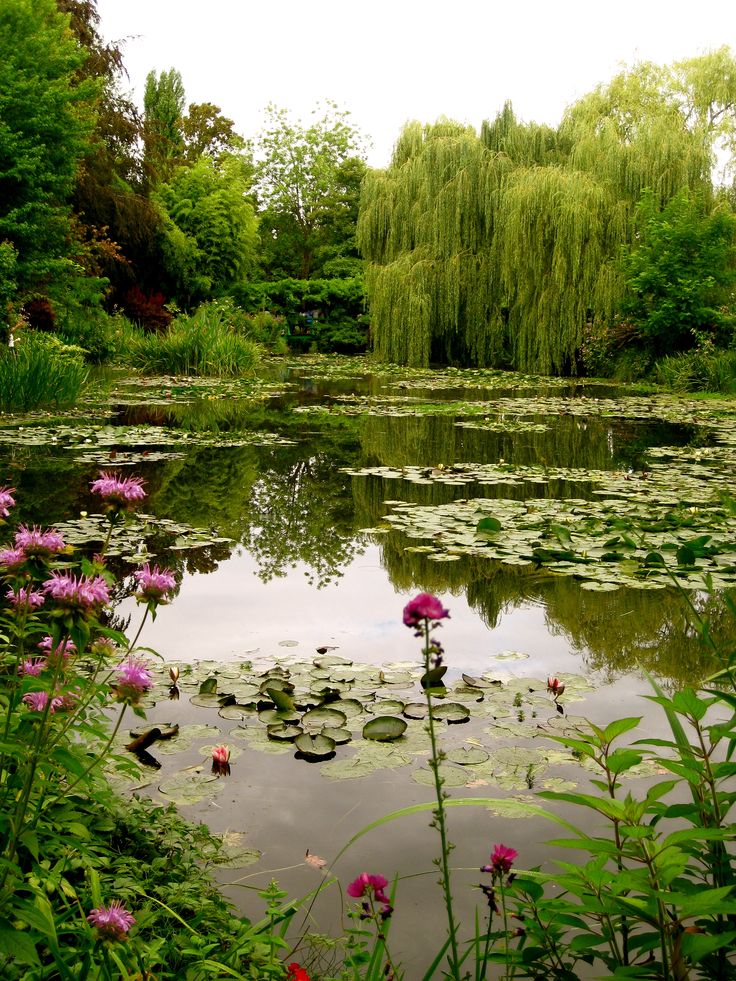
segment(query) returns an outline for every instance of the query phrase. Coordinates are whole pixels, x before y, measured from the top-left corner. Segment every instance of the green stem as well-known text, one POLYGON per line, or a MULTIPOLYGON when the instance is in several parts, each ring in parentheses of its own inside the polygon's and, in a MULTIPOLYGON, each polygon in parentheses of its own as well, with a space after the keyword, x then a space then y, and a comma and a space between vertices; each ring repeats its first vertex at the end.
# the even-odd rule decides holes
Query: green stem
POLYGON ((149 612, 149 608, 147 605, 142 619, 136 634, 133 640, 128 647, 128 652, 132 653, 141 634, 142 630, 147 618, 149 612))
MULTIPOLYGON (((433 772, 437 806, 434 823, 440 835, 441 847, 441 881, 448 921, 448 932, 450 944, 450 952, 448 958, 452 978, 456 981, 460 981, 457 930, 454 915, 450 878, 449 853, 452 847, 448 840, 444 807, 443 780, 440 773, 440 765, 441 755, 438 750, 432 708, 432 698, 428 687, 425 691, 428 708, 428 730, 431 748, 430 766, 433 772)), ((424 620, 424 651, 425 675, 430 670, 430 653, 429 620, 424 620)))

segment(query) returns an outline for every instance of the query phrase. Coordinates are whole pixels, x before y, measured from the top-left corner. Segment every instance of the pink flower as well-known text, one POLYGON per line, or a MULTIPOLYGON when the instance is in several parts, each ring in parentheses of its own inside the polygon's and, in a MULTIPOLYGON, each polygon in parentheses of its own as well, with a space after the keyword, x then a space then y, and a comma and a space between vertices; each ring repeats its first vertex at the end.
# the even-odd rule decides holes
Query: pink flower
POLYGON ((129 930, 136 922, 134 917, 123 906, 118 900, 111 902, 108 907, 102 906, 91 911, 87 919, 100 933, 103 937, 118 941, 124 940, 129 930))
POLYGON ((15 505, 15 500, 12 496, 12 492, 16 489, 7 487, 2 487, 0 490, 0 517, 8 517, 9 513, 9 508, 15 505))
POLYGON ((490 873, 497 877, 506 874, 510 871, 514 861, 517 857, 518 853, 515 849, 507 847, 501 844, 496 844, 490 857, 490 863, 481 868, 482 872, 490 873))
POLYGON ((443 607, 439 599, 429 593, 421 593, 409 602, 405 607, 403 613, 403 621, 406 626, 414 628, 419 627, 423 620, 439 621, 450 616, 449 611, 443 607))
POLYGON ((19 666, 18 670, 20 675, 25 676, 37 676, 44 670, 47 664, 46 660, 43 658, 34 657, 29 659, 23 660, 19 666))
POLYGON ((133 705, 137 704, 142 696, 150 689, 153 683, 153 678, 149 671, 145 662, 131 655, 117 667, 117 679, 114 688, 118 701, 123 701, 133 705))
POLYGON ((50 635, 46 635, 38 644, 38 648, 46 653, 51 658, 56 658, 60 657, 67 658, 77 651, 76 645, 69 637, 58 643, 56 647, 53 647, 53 640, 50 635))
POLYGON ((139 601, 149 601, 166 602, 168 592, 175 587, 175 578, 170 569, 160 570, 158 566, 151 567, 147 562, 142 568, 134 573, 134 578, 138 581, 139 591, 136 595, 139 601))
MULTIPOLYGON (((49 700, 49 696, 47 692, 43 691, 37 691, 35 692, 30 692, 23 697, 22 701, 28 706, 31 711, 43 712, 49 700)), ((56 709, 63 707, 64 701, 63 697, 56 696, 51 699, 50 714, 53 714, 56 709)))
POLYGON ((373 896, 376 901, 390 907, 390 901, 383 891, 388 884, 388 880, 380 875, 371 875, 363 873, 347 886, 346 893, 353 898, 368 897, 373 896))
POLYGON ((21 525, 15 535, 15 542, 16 548, 22 550, 27 558, 39 558, 46 559, 63 551, 66 547, 61 535, 53 529, 45 532, 36 526, 31 528, 21 525))
POLYGON ((552 693, 555 699, 563 693, 565 689, 565 684, 559 681, 559 679, 555 677, 548 677, 547 686, 548 692, 552 693))
POLYGON ((114 510, 130 507, 137 502, 142 500, 146 497, 146 493, 143 489, 143 479, 139 477, 132 477, 122 478, 118 475, 107 472, 101 472, 97 480, 91 482, 91 493, 99 494, 106 503, 114 510))
POLYGON ((110 598, 108 585, 102 577, 98 576, 92 578, 82 575, 77 577, 65 572, 53 572, 51 578, 43 583, 44 591, 51 596, 59 605, 67 608, 72 612, 88 612, 93 611, 95 607, 107 604, 110 598))
POLYGON ((5 593, 6 597, 16 609, 30 609, 37 608, 43 605, 45 597, 41 591, 23 587, 17 590, 10 589, 5 593))
POLYGON ((229 776, 231 771, 229 762, 230 758, 230 748, 224 745, 219 745, 212 748, 212 773, 224 776, 229 776))
POLYGON ((0 551, 0 565, 10 571, 17 571, 27 560, 26 553, 20 548, 11 548, 0 551))

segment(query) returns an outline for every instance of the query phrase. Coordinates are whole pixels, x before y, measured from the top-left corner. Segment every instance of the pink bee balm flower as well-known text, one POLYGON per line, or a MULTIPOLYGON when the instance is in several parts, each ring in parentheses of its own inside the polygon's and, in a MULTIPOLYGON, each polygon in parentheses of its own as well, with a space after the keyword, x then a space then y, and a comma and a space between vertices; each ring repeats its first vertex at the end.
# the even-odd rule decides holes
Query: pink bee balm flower
POLYGON ((30 609, 37 608, 43 605, 45 598, 43 592, 23 587, 17 590, 10 589, 5 593, 6 597, 16 609, 30 609))
POLYGON ((97 480, 91 482, 91 492, 101 496, 103 500, 115 510, 130 507, 137 502, 141 501, 146 497, 146 493, 143 489, 144 480, 139 477, 132 477, 122 478, 118 475, 107 472, 101 472, 97 480))
POLYGON ((99 932, 102 936, 114 940, 124 940, 129 930, 136 922, 134 917, 123 906, 118 900, 111 902, 108 907, 102 906, 91 911, 87 919, 99 932))
POLYGON ((73 612, 91 612, 95 607, 107 604, 110 598, 108 585, 102 577, 98 576, 92 578, 82 575, 78 577, 62 572, 54 572, 49 580, 44 581, 44 591, 48 594, 61 606, 66 607, 73 612))
POLYGON ((27 560, 26 553, 20 548, 11 548, 0 551, 0 565, 9 571, 17 571, 20 567, 24 565, 27 560))
POLYGON ((171 570, 167 569, 160 570, 155 564, 152 568, 147 562, 142 568, 134 573, 134 578, 138 581, 139 591, 136 595, 139 601, 145 602, 151 600, 164 603, 168 598, 167 594, 175 587, 175 578, 171 570))
POLYGON ((7 487, 2 487, 0 490, 0 517, 8 517, 9 513, 9 508, 15 505, 15 499, 11 496, 15 489, 7 487))
POLYGON ((414 628, 420 626, 421 621, 427 620, 438 621, 450 616, 449 611, 443 607, 439 599, 429 593, 421 593, 409 602, 405 607, 403 613, 403 621, 406 626, 414 628))
POLYGON ((53 640, 50 635, 46 635, 37 645, 39 649, 43 651, 49 656, 68 658, 71 654, 76 653, 77 647, 69 637, 62 641, 55 647, 53 645, 53 640))
POLYGON ((354 898, 368 897, 372 895, 376 901, 386 906, 390 906, 390 901, 383 891, 388 884, 388 880, 380 875, 372 875, 363 873, 349 884, 346 890, 347 894, 354 898))
POLYGON ((219 745, 212 748, 212 773, 224 776, 229 776, 231 771, 229 762, 231 753, 229 747, 223 745, 219 745))
POLYGON ((18 671, 23 676, 38 676, 45 668, 47 663, 44 658, 33 657, 33 658, 23 660, 19 666, 18 671))
MULTIPOLYGON (((31 692, 25 695, 22 700, 28 706, 31 711, 43 712, 49 700, 49 696, 47 692, 43 691, 31 692)), ((65 700, 61 697, 54 697, 51 699, 50 714, 53 714, 55 710, 63 706, 65 700)))
POLYGON ((506 874, 510 871, 514 861, 517 857, 518 853, 515 849, 507 847, 501 844, 496 844, 490 857, 490 863, 482 867, 480 871, 497 875, 502 875, 506 874))
POLYGON ((117 667, 117 680, 114 686, 117 699, 134 705, 138 703, 140 699, 151 687, 153 683, 153 678, 145 662, 131 655, 117 667))
POLYGON ((53 529, 45 532, 36 526, 31 528, 21 525, 15 535, 15 542, 16 548, 22 550, 27 558, 39 558, 46 559, 63 551, 66 547, 61 535, 53 529))

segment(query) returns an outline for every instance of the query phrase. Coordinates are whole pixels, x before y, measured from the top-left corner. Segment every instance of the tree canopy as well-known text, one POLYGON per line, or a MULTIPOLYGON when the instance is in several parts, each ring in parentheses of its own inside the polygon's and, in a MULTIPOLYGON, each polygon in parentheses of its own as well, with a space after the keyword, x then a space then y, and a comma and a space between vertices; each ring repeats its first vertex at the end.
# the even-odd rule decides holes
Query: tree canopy
POLYGON ((508 103, 494 121, 484 123, 478 135, 473 128, 442 119, 432 125, 409 124, 401 134, 388 169, 370 172, 364 183, 358 231, 359 244, 368 264, 366 278, 376 353, 383 359, 422 366, 431 360, 470 365, 511 366, 520 370, 548 373, 576 373, 587 323, 613 323, 627 291, 621 251, 637 247, 637 206, 646 192, 659 210, 680 193, 698 195, 708 215, 717 196, 711 179, 718 146, 736 134, 736 63, 727 49, 664 69, 646 62, 622 73, 569 108, 557 129, 519 122, 508 103), (708 79, 728 67, 727 79, 710 92, 708 79))

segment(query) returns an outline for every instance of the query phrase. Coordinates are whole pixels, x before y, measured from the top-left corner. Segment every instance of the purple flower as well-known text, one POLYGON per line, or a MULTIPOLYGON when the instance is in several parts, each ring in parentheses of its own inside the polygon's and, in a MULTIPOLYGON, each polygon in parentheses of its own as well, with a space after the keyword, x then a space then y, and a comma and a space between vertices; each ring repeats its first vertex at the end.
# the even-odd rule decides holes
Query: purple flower
POLYGON ((37 645, 39 649, 43 651, 50 657, 58 658, 59 657, 67 658, 77 650, 75 643, 69 638, 62 641, 55 647, 53 645, 53 640, 50 635, 46 635, 37 645))
POLYGON ((496 844, 490 857, 490 863, 481 868, 482 872, 490 873, 495 876, 500 876, 506 874, 510 871, 514 861, 518 857, 518 852, 514 849, 500 844, 496 844))
POLYGON ((443 607, 439 599, 429 593, 421 593, 413 599, 404 607, 403 616, 403 621, 406 626, 414 628, 419 627, 422 621, 438 621, 450 616, 449 611, 443 607))
POLYGON ((377 902, 386 905, 390 905, 390 901, 383 891, 388 884, 388 880, 380 875, 372 875, 363 873, 347 886, 346 893, 353 898, 368 897, 373 896, 377 902))
POLYGON ((18 670, 20 675, 25 676, 37 676, 44 670, 47 664, 46 660, 43 658, 35 657, 33 658, 23 660, 19 666, 18 670))
POLYGON ((153 683, 153 678, 149 671, 145 662, 130 655, 127 659, 117 666, 117 682, 113 685, 118 701, 123 701, 133 705, 137 704, 142 696, 150 689, 153 683))
POLYGON ((136 595, 139 601, 147 602, 152 600, 161 603, 166 602, 168 592, 175 587, 175 576, 169 569, 160 570, 156 564, 152 568, 147 562, 142 568, 134 573, 134 578, 138 581, 139 590, 136 595))
POLYGON ((7 487, 2 487, 0 490, 0 517, 8 517, 9 513, 9 508, 15 505, 15 500, 12 496, 12 492, 16 489, 7 487))
POLYGON ((124 940, 129 930, 136 922, 134 917, 123 906, 119 901, 113 900, 108 907, 102 906, 91 911, 87 919, 104 937, 115 940, 124 940))
POLYGON ((45 532, 36 526, 31 528, 21 525, 15 535, 15 542, 16 548, 22 550, 27 558, 39 558, 46 559, 63 551, 66 547, 61 535, 53 529, 45 532))
POLYGON ((43 585, 45 592, 50 595, 60 606, 68 608, 72 612, 91 612, 95 607, 109 603, 109 586, 102 577, 98 576, 92 578, 82 575, 77 577, 65 572, 53 572, 51 578, 45 581, 43 585))
POLYGON ((99 494, 110 508, 116 511, 130 507, 137 502, 141 501, 146 497, 146 493, 143 489, 143 479, 139 477, 132 477, 122 478, 118 475, 107 472, 101 472, 97 480, 91 482, 91 493, 99 494))
POLYGON ((20 567, 24 565, 27 560, 26 553, 19 547, 7 549, 0 551, 0 566, 10 571, 17 571, 20 567))
MULTIPOLYGON (((43 712, 49 700, 49 696, 47 692, 43 691, 37 691, 35 692, 30 692, 23 697, 22 701, 28 706, 31 711, 43 712)), ((64 698, 56 696, 51 699, 50 714, 53 714, 55 710, 64 706, 64 698)))
POLYGON ((42 606, 45 600, 43 592, 22 587, 17 590, 10 589, 5 593, 6 597, 15 608, 33 609, 42 606))

